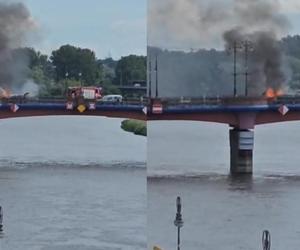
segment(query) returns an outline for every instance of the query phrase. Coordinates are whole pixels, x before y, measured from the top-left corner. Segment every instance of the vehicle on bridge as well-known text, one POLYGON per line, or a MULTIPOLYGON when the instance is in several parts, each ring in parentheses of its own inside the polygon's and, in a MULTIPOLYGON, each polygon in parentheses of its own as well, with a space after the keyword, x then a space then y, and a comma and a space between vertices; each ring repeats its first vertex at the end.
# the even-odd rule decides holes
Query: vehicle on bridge
POLYGON ((123 101, 123 96, 121 95, 106 95, 102 97, 101 102, 108 103, 122 103, 123 101))
POLYGON ((27 102, 29 94, 29 92, 27 92, 23 94, 12 94, 10 91, 6 90, 5 89, 0 87, 0 97, 1 103, 23 103, 27 102))
POLYGON ((77 104, 83 104, 88 101, 91 102, 91 101, 95 102, 100 100, 102 97, 102 88, 100 87, 94 87, 88 86, 90 87, 84 87, 79 86, 75 87, 69 87, 67 93, 67 97, 68 101, 74 102, 77 104))
POLYGON ((102 95, 102 88, 100 87, 83 87, 79 86, 81 87, 69 87, 68 90, 67 94, 68 98, 72 98, 73 99, 78 98, 82 98, 86 100, 97 100, 101 99, 102 95))

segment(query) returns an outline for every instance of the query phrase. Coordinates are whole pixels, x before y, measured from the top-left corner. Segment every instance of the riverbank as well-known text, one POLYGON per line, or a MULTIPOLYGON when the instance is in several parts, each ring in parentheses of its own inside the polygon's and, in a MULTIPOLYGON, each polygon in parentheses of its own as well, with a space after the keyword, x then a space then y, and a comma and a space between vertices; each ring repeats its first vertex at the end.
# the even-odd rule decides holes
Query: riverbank
POLYGON ((121 128, 125 131, 134 133, 134 134, 143 136, 147 136, 147 128, 146 123, 145 121, 133 120, 123 120, 121 124, 121 128))

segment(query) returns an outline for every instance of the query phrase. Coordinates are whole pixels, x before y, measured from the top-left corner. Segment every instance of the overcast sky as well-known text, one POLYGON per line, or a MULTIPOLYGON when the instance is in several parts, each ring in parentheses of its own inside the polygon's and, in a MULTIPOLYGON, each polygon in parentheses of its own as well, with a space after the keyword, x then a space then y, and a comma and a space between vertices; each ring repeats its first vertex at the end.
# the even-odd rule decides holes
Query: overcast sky
POLYGON ((70 44, 91 49, 95 51, 98 58, 104 58, 110 56, 117 58, 131 54, 146 55, 146 19, 147 5, 146 0, 23 0, 29 10, 39 26, 39 34, 29 41, 28 44, 48 54, 54 49, 56 49, 65 44, 70 44))
MULTIPOLYGON (((103 58, 111 56, 117 58, 131 54, 146 55, 147 21, 147 0, 23 0, 27 6, 39 26, 39 33, 30 40, 28 45, 36 48, 40 50, 44 53, 50 54, 52 50, 56 49, 65 44, 71 44, 77 46, 89 48, 95 51, 98 58, 103 58)), ((288 33, 292 34, 300 33, 300 0, 273 0, 282 2, 282 10, 291 22, 292 26, 288 33)), ((183 19, 194 13, 187 13, 175 19, 183 19)), ((167 0, 148 0, 152 4, 156 2, 163 3, 167 0)), ((175 33, 183 33, 187 30, 179 30, 177 28, 175 33)), ((185 3, 192 0, 178 0, 185 3)), ((162 27, 150 27, 158 30, 162 27)), ((149 33, 150 38, 149 45, 151 45, 151 33, 149 33)), ((163 36, 168 32, 163 31, 163 36)), ((152 17, 150 14, 150 22, 152 17)))
POLYGON ((224 42, 222 37, 225 32, 239 26, 243 31, 251 33, 254 30, 267 31, 275 29, 278 37, 289 35, 300 34, 300 0, 149 0, 148 19, 148 45, 165 48, 173 50, 181 50, 205 48, 223 48, 224 42), (289 23, 289 25, 283 25, 282 23, 289 23), (280 22, 284 19, 289 21, 280 22))

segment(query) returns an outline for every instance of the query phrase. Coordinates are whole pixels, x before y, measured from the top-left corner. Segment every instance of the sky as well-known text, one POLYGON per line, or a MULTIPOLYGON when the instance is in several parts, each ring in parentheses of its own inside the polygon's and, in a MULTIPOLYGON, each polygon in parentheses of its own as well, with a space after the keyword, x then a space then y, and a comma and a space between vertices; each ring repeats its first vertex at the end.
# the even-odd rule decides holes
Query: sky
POLYGON ((57 49, 61 46, 67 44, 85 48, 89 48, 96 52, 97 58, 103 58, 112 57, 116 59, 131 54, 146 55, 146 38, 147 34, 146 27, 147 18, 146 14, 147 10, 147 4, 146 0, 23 0, 38 25, 38 32, 28 40, 26 45, 33 47, 43 53, 50 55, 53 50, 57 49))
MULTIPOLYGON (((38 25, 39 29, 37 33, 29 39, 25 45, 33 47, 39 50, 43 53, 50 55, 53 50, 57 49, 61 46, 67 44, 91 49, 95 51, 98 58, 103 58, 112 57, 116 59, 131 54, 146 55, 147 40, 147 0, 7 0, 5 1, 21 1, 25 3, 38 25)), ((300 0, 272 0, 281 2, 283 11, 290 21, 292 26, 288 33, 292 34, 300 34, 300 0)), ((176 28, 174 33, 185 34, 189 29, 178 30, 176 28)), ((148 0, 150 4, 157 2, 166 2, 161 0, 148 0)), ((159 31, 160 27, 148 27, 148 30, 155 29, 159 31)), ((186 15, 175 18, 179 20, 191 15, 186 15)), ((188 2, 192 0, 175 0, 178 2, 188 2)), ((164 37, 167 32, 162 31, 164 37)), ((152 16, 149 16, 150 25, 152 16)), ((152 45, 150 40, 147 45, 152 45)), ((151 32, 148 36, 151 40, 151 32)), ((175 19, 171 19, 171 23, 175 19)), ((207 0, 200 0, 204 2, 207 0)))
POLYGON ((300 0, 162 0, 149 0, 148 17, 148 45, 175 50, 185 50, 205 48, 215 48, 220 49, 224 47, 224 41, 223 36, 224 32, 239 26, 246 32, 252 33, 253 29, 260 30, 274 30, 278 38, 288 35, 300 34, 300 0), (283 25, 277 25, 286 17, 288 25, 283 28, 283 25))

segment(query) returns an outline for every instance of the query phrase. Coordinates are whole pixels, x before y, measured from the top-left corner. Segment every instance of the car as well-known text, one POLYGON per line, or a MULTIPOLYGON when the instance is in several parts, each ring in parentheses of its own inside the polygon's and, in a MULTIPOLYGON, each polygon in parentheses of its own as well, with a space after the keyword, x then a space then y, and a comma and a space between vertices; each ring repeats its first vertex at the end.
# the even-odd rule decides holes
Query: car
POLYGON ((107 103, 122 103, 123 101, 123 96, 119 95, 106 95, 102 97, 101 101, 107 103))

